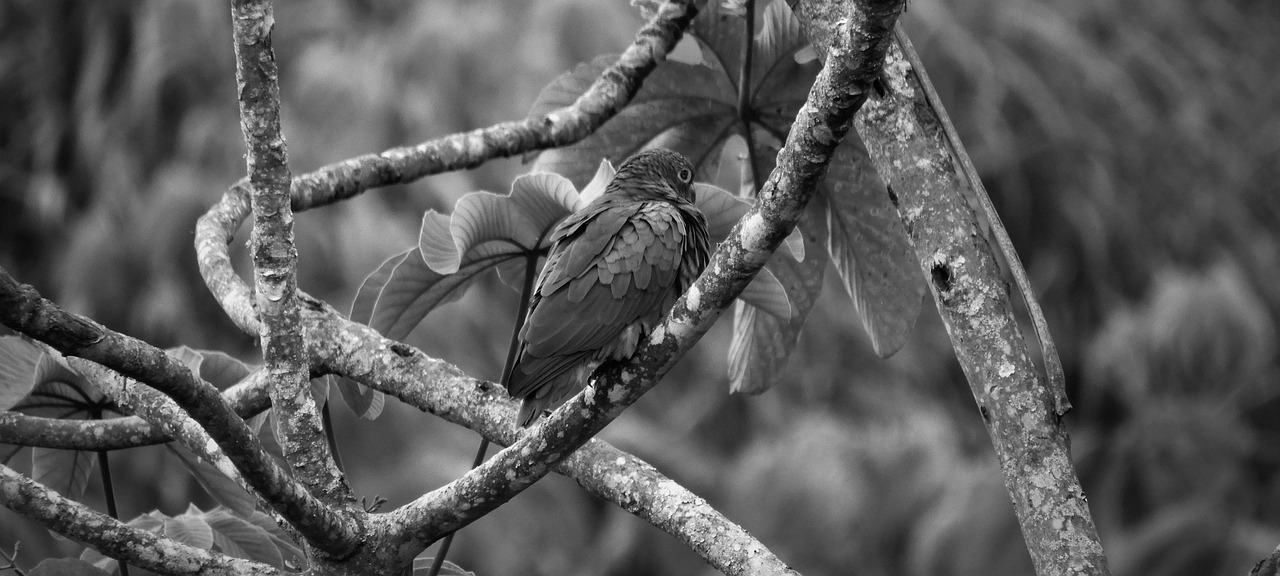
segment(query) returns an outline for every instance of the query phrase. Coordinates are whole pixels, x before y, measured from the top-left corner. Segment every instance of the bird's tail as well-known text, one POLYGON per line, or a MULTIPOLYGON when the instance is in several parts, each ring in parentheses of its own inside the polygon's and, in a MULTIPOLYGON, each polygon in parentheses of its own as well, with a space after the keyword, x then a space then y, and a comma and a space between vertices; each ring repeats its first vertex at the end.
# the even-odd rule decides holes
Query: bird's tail
POLYGON ((517 416, 517 423, 522 427, 528 428, 547 408, 550 403, 550 398, 545 397, 530 396, 523 400, 517 416))

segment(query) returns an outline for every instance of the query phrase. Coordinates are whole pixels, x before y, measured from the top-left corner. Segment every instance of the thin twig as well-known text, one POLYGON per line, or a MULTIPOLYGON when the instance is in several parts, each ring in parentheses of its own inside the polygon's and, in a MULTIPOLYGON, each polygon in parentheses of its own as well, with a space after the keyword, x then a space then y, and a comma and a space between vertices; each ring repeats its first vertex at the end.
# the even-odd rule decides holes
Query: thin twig
POLYGON ((755 114, 751 107, 751 73, 754 50, 755 24, 755 0, 746 0, 744 6, 745 13, 743 38, 740 53, 740 67, 738 79, 738 90, 736 108, 736 113, 742 129, 748 156, 747 160, 752 177, 752 193, 757 192, 763 183, 759 165, 753 156, 759 153, 755 145, 755 136, 753 132, 753 124, 755 120, 755 114))
POLYGON ((26 576, 26 573, 17 566, 16 562, 16 558, 21 547, 21 541, 15 541, 12 554, 7 553, 0 547, 0 557, 2 557, 9 563, 5 566, 0 566, 0 572, 7 570, 9 570, 13 572, 15 576, 26 576))

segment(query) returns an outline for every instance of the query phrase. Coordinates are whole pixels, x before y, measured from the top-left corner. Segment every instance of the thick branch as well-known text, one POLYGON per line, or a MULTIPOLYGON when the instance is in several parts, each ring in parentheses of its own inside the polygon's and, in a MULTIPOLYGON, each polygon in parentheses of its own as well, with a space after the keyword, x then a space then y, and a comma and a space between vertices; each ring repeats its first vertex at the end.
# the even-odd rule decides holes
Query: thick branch
MULTIPOLYGON (((1080 483, 1070 461, 1069 439, 1055 408, 1058 397, 1044 383, 1029 354, 995 257, 967 200, 946 139, 917 74, 896 43, 886 59, 885 75, 889 96, 869 102, 857 119, 857 127, 901 217, 993 443, 1037 574, 1042 576, 1074 574, 1110 574, 1080 483)), ((827 13, 837 2, 797 2, 796 13, 820 55, 832 37, 827 13)))
POLYGON ((0 323, 50 345, 64 354, 94 361, 133 379, 153 387, 173 399, 209 433, 258 493, 311 542, 330 552, 349 550, 358 543, 360 529, 354 518, 338 514, 324 505, 290 477, 264 450, 248 425, 229 408, 215 387, 197 378, 180 362, 145 342, 110 330, 84 317, 69 313, 44 298, 31 286, 20 284, 0 268, 0 323))
POLYGON ((461 527, 496 508, 546 474, 550 468, 587 441, 651 387, 688 351, 732 302, 795 225, 826 170, 834 149, 851 126, 853 115, 866 99, 866 90, 877 74, 902 2, 888 1, 870 3, 866 11, 857 10, 845 21, 844 41, 829 57, 797 119, 756 204, 739 223, 713 257, 708 269, 675 305, 671 312, 629 361, 604 367, 592 385, 554 412, 550 418, 468 474, 391 514, 411 531, 401 536, 424 544, 461 527))
POLYGON ((152 532, 132 527, 108 516, 94 511, 51 490, 5 466, 0 465, 0 504, 40 523, 50 530, 135 566, 163 574, 211 576, 278 575, 280 571, 267 565, 185 545, 152 532))
POLYGON ((259 332, 266 370, 271 381, 271 395, 278 422, 277 435, 286 458, 304 486, 330 504, 351 505, 355 500, 329 452, 317 406, 309 392, 309 373, 300 320, 297 291, 297 254, 294 239, 286 147, 280 123, 278 71, 270 39, 274 21, 271 0, 233 0, 232 6, 237 85, 241 124, 247 148, 246 158, 254 219, 250 243, 255 275, 255 306, 263 325, 259 332))

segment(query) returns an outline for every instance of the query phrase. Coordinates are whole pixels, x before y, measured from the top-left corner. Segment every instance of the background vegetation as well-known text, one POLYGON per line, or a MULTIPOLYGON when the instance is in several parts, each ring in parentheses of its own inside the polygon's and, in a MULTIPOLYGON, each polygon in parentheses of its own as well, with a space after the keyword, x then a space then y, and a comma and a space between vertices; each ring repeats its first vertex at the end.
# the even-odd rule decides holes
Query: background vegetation
MULTIPOLYGON (((1068 417, 1075 457, 1115 574, 1241 575, 1280 540, 1280 357, 1275 326, 1280 315, 1280 75, 1280 4, 1264 0, 1205 2, 912 1, 904 20, 1039 289, 1066 368, 1075 411, 1068 417)), ((195 217, 243 172, 227 5, 206 1, 90 2, 17 0, 0 4, 0 265, 75 311, 159 345, 219 348, 251 361, 259 354, 224 316, 198 278, 191 243, 195 217)), ((649 460, 739 521, 802 572, 878 574, 1028 574, 1030 565, 987 440, 941 325, 928 304, 908 347, 887 362, 877 359, 831 277, 783 382, 762 397, 727 396, 724 321, 664 383, 606 431, 604 438, 649 460)), ((626 2, 401 1, 279 2, 275 36, 292 170, 298 174, 339 159, 524 116, 542 86, 575 64, 624 47, 642 21, 626 2)), ((698 573, 710 568, 672 539, 554 476, 461 533, 450 559, 479 573, 698 573)), ((502 192, 525 167, 516 158, 383 191, 298 217, 301 287, 344 308, 363 277, 386 257, 414 242, 423 209, 448 209, 461 194, 480 189, 502 192)), ((356 421, 336 410, 341 447, 356 491, 400 504, 463 473, 477 441, 475 435, 391 402, 378 421, 356 421)), ((481 377, 498 377, 517 296, 494 279, 430 317, 409 340, 481 377)), ((176 514, 202 492, 161 448, 112 454, 125 518, 153 509, 176 514)), ((79 549, 0 509, 0 549, 22 540, 21 566, 79 549)))

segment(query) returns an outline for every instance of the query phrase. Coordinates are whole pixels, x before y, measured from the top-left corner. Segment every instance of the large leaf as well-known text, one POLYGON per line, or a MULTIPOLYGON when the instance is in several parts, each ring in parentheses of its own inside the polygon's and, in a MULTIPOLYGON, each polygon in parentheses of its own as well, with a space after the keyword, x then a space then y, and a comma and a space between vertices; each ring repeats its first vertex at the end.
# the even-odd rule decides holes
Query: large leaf
POLYGON ((65 450, 37 447, 32 449, 32 458, 33 464, 32 475, 35 480, 70 498, 78 500, 83 496, 95 464, 95 453, 87 451, 65 450))
POLYGON ((201 350, 203 359, 198 373, 201 379, 209 382, 218 388, 224 390, 238 383, 251 373, 250 367, 243 362, 221 351, 209 350, 201 350))
POLYGON ((837 149, 830 166, 826 182, 820 189, 826 215, 827 230, 826 247, 869 337, 875 352, 882 357, 890 356, 905 344, 920 312, 925 287, 901 221, 885 187, 871 166, 864 147, 856 139, 846 139, 837 149))
POLYGON ((261 529, 268 534, 270 541, 280 552, 284 560, 285 567, 295 571, 301 567, 305 566, 305 557, 303 551, 270 516, 261 511, 257 511, 246 519, 248 522, 261 529))
MULTIPOLYGON (((667 60, 651 73, 631 103, 592 135, 572 146, 541 152, 534 169, 550 170, 564 175, 576 184, 585 183, 601 158, 617 162, 645 147, 660 145, 681 152, 695 162, 701 180, 713 179, 723 144, 733 134, 742 134, 743 126, 737 108, 744 16, 710 1, 695 18, 691 32, 702 48, 702 63, 692 64, 667 60)), ((786 134, 820 67, 814 62, 799 63, 793 55, 806 46, 799 24, 784 1, 771 2, 761 15, 760 32, 753 41, 754 52, 747 118, 775 135, 786 134)), ((530 112, 535 116, 573 103, 617 57, 604 55, 561 76, 544 89, 530 112)))
POLYGON ((730 389, 734 392, 755 394, 763 392, 774 385, 785 368, 789 358, 797 343, 800 331, 821 290, 828 260, 817 239, 824 228, 820 209, 811 203, 800 223, 809 233, 804 236, 807 256, 803 262, 798 262, 779 251, 771 257, 768 266, 775 271, 790 300, 792 312, 790 320, 760 313, 753 307, 740 302, 735 306, 734 329, 729 354, 730 389))
POLYGON ((31 392, 35 384, 34 376, 37 363, 43 353, 40 348, 18 336, 0 336, 0 410, 10 410, 31 392))
MULTIPOLYGON (((406 259, 414 256, 416 250, 411 248, 387 259, 365 278, 357 292, 351 308, 350 319, 357 322, 367 323, 371 321, 376 303, 379 295, 390 279, 392 271, 406 259)), ((337 378, 337 386, 345 404, 359 417, 371 420, 379 416, 385 400, 382 393, 368 388, 348 378, 337 378)))
POLYGON ((110 576, 109 573, 84 560, 68 558, 51 558, 43 560, 27 574, 31 576, 110 576))
POLYGON ((59 356, 46 352, 37 361, 33 376, 34 385, 31 393, 13 408, 30 414, 58 418, 90 415, 105 405, 102 393, 89 384, 87 380, 64 363, 59 356))
POLYGON ((256 501, 254 496, 248 493, 233 480, 227 477, 211 465, 199 459, 182 448, 177 447, 173 443, 165 444, 166 449, 177 458, 203 489, 217 502, 242 515, 249 515, 256 509, 256 501))
MULTIPOLYGON (((535 173, 518 177, 513 183, 511 193, 505 196, 486 192, 470 193, 458 200, 452 218, 430 210, 425 214, 419 237, 419 257, 405 255, 397 260, 383 282, 365 283, 357 297, 357 302, 368 299, 367 292, 378 291, 368 324, 388 337, 399 340, 408 335, 432 309, 460 297, 481 274, 504 263, 513 261, 528 262, 545 252, 556 224, 576 208, 578 201, 576 189, 564 178, 555 174, 535 173)), ((371 279, 381 280, 379 271, 371 279)))
MULTIPOLYGON (((280 569, 295 571, 304 566, 302 552, 267 515, 257 510, 246 516, 240 516, 225 508, 219 507, 205 512, 192 505, 182 514, 170 517, 156 510, 127 521, 128 526, 160 534, 196 548, 218 550, 229 555, 265 563, 280 569)), ((92 549, 87 549, 79 556, 81 560, 109 573, 116 571, 117 562, 92 549)))
POLYGON ((213 533, 211 528, 204 518, 204 513, 190 504, 188 510, 181 515, 164 519, 163 525, 163 534, 167 537, 192 547, 206 550, 211 549, 214 543, 213 533))
POLYGON ((277 568, 284 568, 284 556, 267 531, 251 522, 224 509, 218 508, 205 513, 205 520, 210 528, 215 546, 224 553, 229 555, 265 563, 277 568))
MULTIPOLYGON (((617 164, 671 128, 693 122, 702 122, 703 135, 713 135, 708 139, 701 139, 702 150, 679 145, 685 138, 676 138, 663 143, 691 158, 699 168, 698 178, 704 180, 713 175, 698 161, 709 156, 712 147, 730 136, 730 126, 736 119, 736 94, 725 78, 708 73, 706 66, 667 61, 650 74, 631 103, 590 136, 573 145, 539 153, 534 171, 548 171, 563 175, 578 186, 584 185, 594 173, 601 159, 607 159, 617 164)), ((618 57, 610 55, 597 57, 592 63, 579 65, 571 72, 557 78, 541 92, 530 113, 533 117, 573 103, 618 57)))
POLYGON ((468 263, 485 254, 535 255, 548 248, 550 236, 556 225, 578 207, 578 193, 572 184, 557 173, 533 173, 516 177, 510 194, 505 196, 486 192, 470 193, 458 200, 448 224, 448 238, 441 231, 438 220, 424 222, 419 246, 423 259, 432 270, 444 275, 455 274, 468 263))

